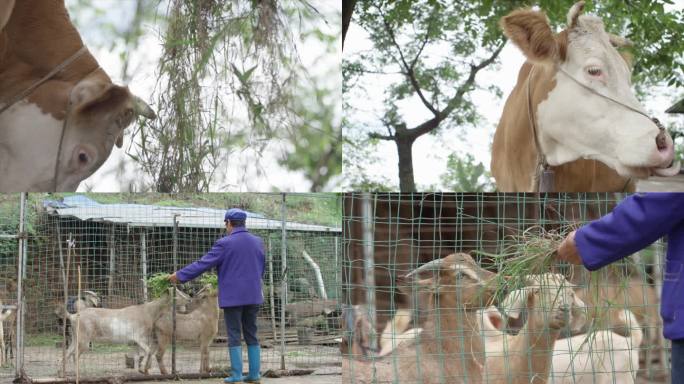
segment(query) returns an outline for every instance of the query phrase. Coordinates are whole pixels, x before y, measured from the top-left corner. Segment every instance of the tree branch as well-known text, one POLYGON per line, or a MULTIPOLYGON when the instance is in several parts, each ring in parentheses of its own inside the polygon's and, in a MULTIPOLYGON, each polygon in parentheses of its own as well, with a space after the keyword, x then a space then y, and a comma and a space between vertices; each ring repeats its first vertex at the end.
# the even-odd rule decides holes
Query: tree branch
POLYGON ((391 135, 382 135, 378 133, 374 132, 370 132, 369 134, 368 132, 368 137, 372 139, 377 139, 390 141, 394 141, 396 137, 397 136, 391 135))
POLYGON ((414 67, 428 40, 428 36, 427 31, 425 37, 419 50, 411 65, 408 64, 399 45, 396 40, 393 30, 379 6, 377 7, 382 16, 385 29, 390 37, 392 43, 395 47, 399 54, 401 64, 406 72, 405 74, 417 94, 424 105, 433 115, 438 116, 439 111, 429 102, 423 94, 414 72, 414 67))
POLYGON ((439 123, 448 117, 461 102, 465 94, 473 85, 478 72, 494 62, 505 45, 505 41, 502 41, 500 44, 488 58, 476 65, 470 65, 470 72, 468 77, 464 83, 459 86, 455 95, 448 101, 447 105, 443 110, 439 111, 436 117, 425 122, 412 129, 408 130, 407 134, 414 138, 414 139, 431 131, 438 127, 439 123))

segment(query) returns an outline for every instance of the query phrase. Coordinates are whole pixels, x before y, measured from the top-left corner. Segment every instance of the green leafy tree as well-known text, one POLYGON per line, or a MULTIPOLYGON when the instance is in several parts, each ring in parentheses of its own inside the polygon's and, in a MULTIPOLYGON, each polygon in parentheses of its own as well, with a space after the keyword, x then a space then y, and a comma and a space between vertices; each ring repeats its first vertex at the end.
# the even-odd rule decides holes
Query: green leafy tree
MULTIPOLYGON (((478 119, 477 106, 472 103, 471 94, 478 86, 478 74, 487 67, 495 65, 505 42, 498 25, 499 19, 513 9, 528 5, 527 1, 495 1, 457 2, 445 0, 398 0, 394 1, 361 1, 356 4, 352 21, 367 32, 373 44, 373 49, 355 54, 343 60, 343 90, 347 93, 353 90, 355 100, 363 90, 357 84, 374 79, 387 83, 381 114, 375 122, 357 122, 346 127, 345 134, 350 130, 360 130, 366 135, 350 135, 358 138, 357 145, 349 145, 345 150, 353 151, 363 141, 367 144, 373 144, 368 139, 393 142, 396 146, 399 159, 398 165, 399 187, 402 192, 415 191, 412 145, 421 136, 457 127, 466 128, 474 126, 478 119), (420 103, 428 115, 422 122, 411 124, 400 106, 405 102, 420 103)), ((645 88, 665 82, 671 86, 681 86, 684 82, 683 39, 676 37, 684 34, 684 11, 665 12, 664 4, 673 4, 669 0, 653 1, 636 1, 608 0, 587 4, 586 10, 602 16, 609 31, 625 36, 635 43, 634 81, 645 88)), ((562 27, 573 0, 541 0, 536 3, 547 13, 554 28, 562 27)), ((365 107, 362 102, 349 100, 345 93, 346 112, 351 115, 365 107)), ((489 90, 495 95, 499 90, 495 87, 489 90)))
POLYGON ((447 171, 440 177, 442 185, 449 190, 455 191, 482 192, 492 191, 494 187, 491 176, 486 170, 484 165, 480 162, 476 162, 474 157, 470 154, 466 154, 463 159, 454 154, 448 155, 447 166, 447 171))

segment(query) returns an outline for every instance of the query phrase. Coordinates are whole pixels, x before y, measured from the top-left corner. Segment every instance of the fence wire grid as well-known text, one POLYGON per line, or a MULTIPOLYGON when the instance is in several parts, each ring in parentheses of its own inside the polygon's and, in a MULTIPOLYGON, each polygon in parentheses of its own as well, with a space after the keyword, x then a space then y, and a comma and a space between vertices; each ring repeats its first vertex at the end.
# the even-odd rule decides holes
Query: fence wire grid
MULTIPOLYGON (((66 371, 62 373, 62 358, 71 343, 70 331, 64 338, 61 308, 72 311, 79 302, 92 307, 91 295, 97 296, 97 307, 113 309, 146 303, 154 300, 145 280, 156 273, 170 273, 200 258, 225 232, 223 214, 227 208, 238 206, 248 211, 247 229, 264 240, 266 251, 266 273, 263 279, 264 302, 258 317, 259 337, 262 348, 262 371, 270 369, 325 369, 339 364, 340 314, 342 247, 339 217, 319 207, 332 206, 341 207, 340 196, 332 194, 283 195, 277 194, 226 195, 223 208, 206 208, 202 196, 173 196, 175 207, 167 203, 154 204, 98 203, 98 195, 68 195, 58 199, 51 195, 29 194, 26 209, 25 229, 20 229, 20 211, 22 195, 1 195, 0 207, 0 300, 15 316, 2 320, 6 348, 11 355, 0 366, 0 379, 22 375, 31 379, 73 377, 77 370, 71 358, 66 360, 66 371), (23 304, 24 320, 18 335, 7 330, 17 330, 17 306, 23 304), (27 251, 23 256, 19 250, 20 238, 26 239, 27 251), (78 301, 78 266, 81 273, 81 301, 78 301), (269 216, 259 211, 260 207, 268 207, 271 212, 269 216), (20 294, 17 285, 20 280, 23 284, 20 294), (16 279, 23 271, 23 280, 16 279)), ((112 343, 94 339, 79 360, 79 378, 100 378, 138 375, 137 347, 135 343, 112 343)), ((200 369, 199 340, 187 341, 179 333, 175 353, 176 374, 197 374, 200 369)), ((219 310, 218 331, 213 337, 209 349, 209 365, 212 372, 225 372, 229 370, 225 325, 219 310)), ((178 286, 191 297, 201 289, 202 283, 194 281, 178 286)), ((169 344, 164 359, 167 370, 172 370, 174 354, 169 344)), ((156 359, 153 355, 149 375, 160 374, 156 359)), ((190 312, 196 308, 194 300, 185 309, 190 312)), ((111 201, 111 196, 102 195, 102 200, 111 201)))
POLYGON ((658 313, 666 239, 662 239, 625 260, 591 273, 579 267, 555 261, 555 248, 570 230, 610 212, 627 195, 592 193, 586 194, 346 193, 343 200, 343 237, 345 257, 343 268, 343 339, 341 345, 343 383, 669 383, 669 345, 662 337, 662 324, 658 313))

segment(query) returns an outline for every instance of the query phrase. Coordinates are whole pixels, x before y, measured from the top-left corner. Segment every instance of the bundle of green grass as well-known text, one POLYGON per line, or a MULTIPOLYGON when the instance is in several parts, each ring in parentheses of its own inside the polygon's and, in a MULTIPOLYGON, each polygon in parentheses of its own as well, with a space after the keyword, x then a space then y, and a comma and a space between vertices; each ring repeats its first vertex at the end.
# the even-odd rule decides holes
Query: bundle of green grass
MULTIPOLYGON (((168 279, 169 274, 165 273, 156 273, 146 280, 149 296, 153 299, 159 298, 164 293, 172 286, 171 282, 168 279)), ((204 273, 197 281, 203 286, 209 284, 215 292, 218 288, 218 279, 216 273, 204 273)))
POLYGON ((148 294, 150 298, 155 299, 159 298, 163 293, 167 292, 172 285, 168 278, 169 274, 165 273, 157 273, 147 278, 146 282, 148 289, 148 294))
MULTIPOLYGON (((494 301, 499 302, 512 290, 524 287, 529 284, 527 276, 546 273, 562 273, 568 281, 584 281, 587 295, 598 295, 600 282, 608 275, 615 276, 626 285, 629 274, 625 274, 625 270, 637 270, 632 259, 626 259, 622 262, 610 264, 598 271, 588 272, 588 280, 572 275, 573 268, 561 262, 557 257, 558 248, 567 235, 577 227, 568 225, 553 231, 547 231, 540 227, 532 227, 518 235, 509 237, 501 253, 495 254, 483 252, 476 253, 494 261, 492 266, 497 272, 497 277, 494 283, 497 287, 494 301)), ((601 305, 591 306, 588 310, 592 323, 589 327, 601 327, 609 323, 608 319, 610 310, 617 307, 608 302, 601 305)), ((601 302, 596 297, 594 302, 601 302)), ((482 303, 488 305, 492 303, 482 303)))
POLYGON ((211 285, 211 293, 217 292, 218 288, 218 278, 216 274, 214 273, 205 273, 199 278, 199 282, 204 286, 205 285, 211 285))

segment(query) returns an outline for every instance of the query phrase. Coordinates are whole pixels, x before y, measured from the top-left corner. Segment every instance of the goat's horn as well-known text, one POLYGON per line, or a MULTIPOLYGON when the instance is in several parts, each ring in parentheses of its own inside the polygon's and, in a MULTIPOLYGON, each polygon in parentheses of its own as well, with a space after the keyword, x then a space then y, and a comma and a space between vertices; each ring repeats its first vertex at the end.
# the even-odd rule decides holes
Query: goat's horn
POLYGON ((133 95, 133 100, 134 112, 138 115, 145 117, 149 119, 156 119, 156 113, 152 109, 147 103, 137 96, 133 95))
POLYGON ((577 21, 579 16, 582 12, 584 8, 585 2, 583 1, 579 1, 572 6, 568 13, 567 18, 567 23, 569 28, 573 28, 577 25, 577 21))
POLYGON ((431 270, 436 270, 441 269, 444 259, 437 259, 424 264, 408 273, 405 277, 409 277, 415 274, 418 274, 424 271, 431 270))
POLYGON ((629 47, 633 46, 633 42, 630 40, 621 36, 616 35, 609 33, 608 34, 610 43, 614 46, 620 48, 625 47, 629 47))

